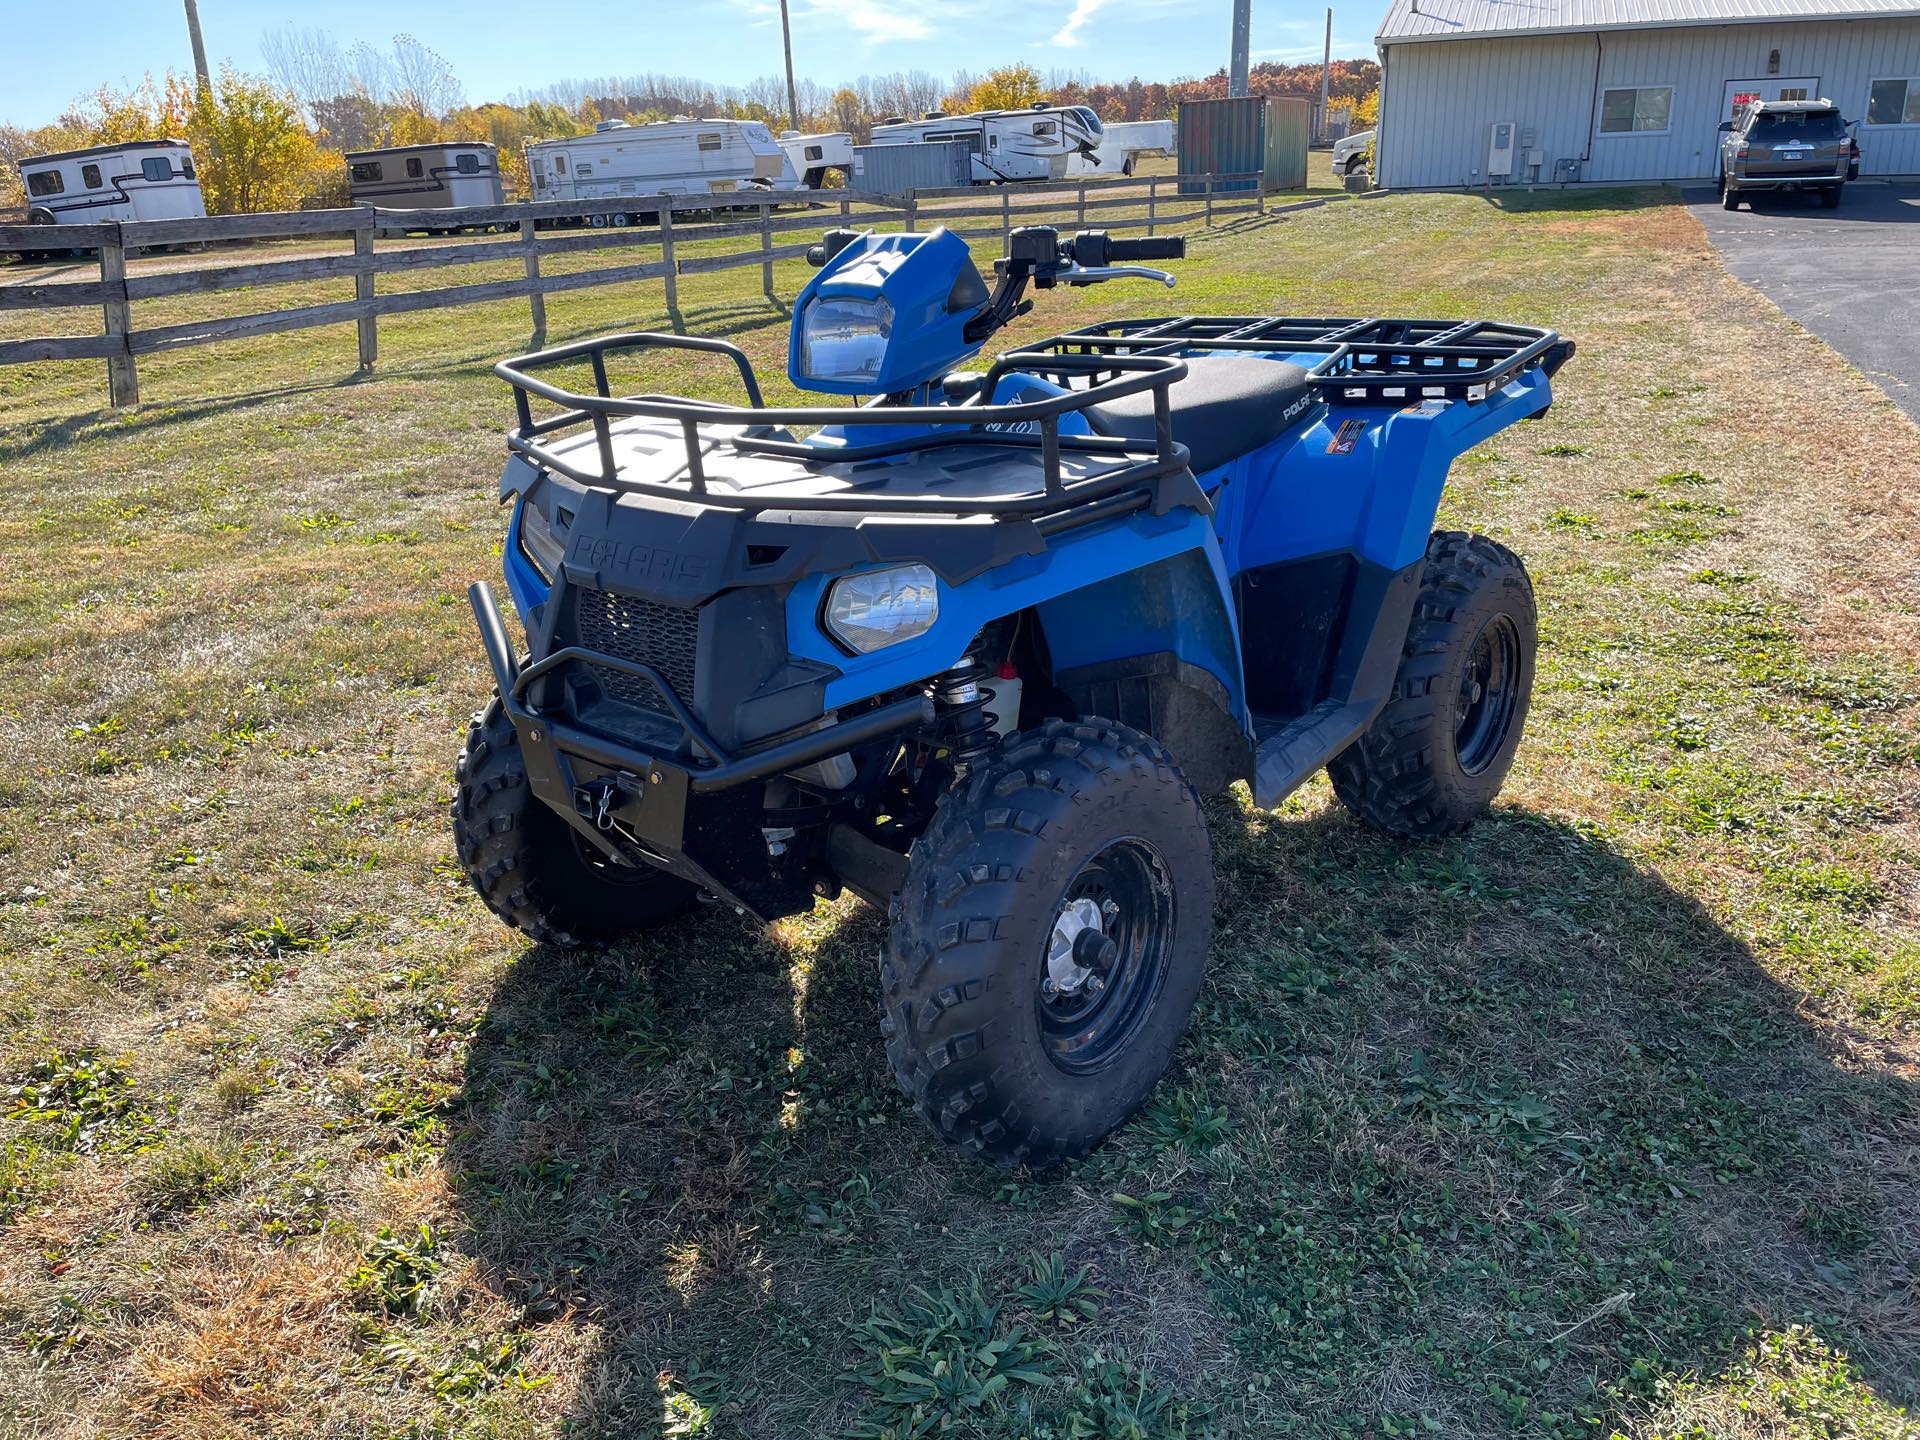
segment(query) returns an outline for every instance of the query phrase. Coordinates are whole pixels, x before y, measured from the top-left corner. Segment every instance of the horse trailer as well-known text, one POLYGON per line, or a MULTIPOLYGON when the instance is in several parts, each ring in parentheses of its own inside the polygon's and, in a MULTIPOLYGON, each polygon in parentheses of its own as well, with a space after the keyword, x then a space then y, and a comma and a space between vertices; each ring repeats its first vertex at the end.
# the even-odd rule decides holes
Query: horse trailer
POLYGON ((1131 176, 1140 157, 1172 155, 1175 141, 1173 120, 1118 122, 1105 125, 1101 139, 1092 156, 1077 151, 1069 157, 1067 175, 1072 178, 1131 176))
POLYGON ((29 223, 60 224, 198 218, 207 214, 191 151, 184 141, 164 139, 126 142, 23 158, 17 163, 27 192, 29 223))
POLYGON ((352 201, 389 209, 444 209, 502 204, 504 197, 497 147, 487 142, 456 142, 394 147, 346 153, 352 201))
POLYGON ((830 171, 838 170, 844 179, 851 178, 854 150, 852 134, 845 132, 810 134, 788 131, 779 136, 778 143, 786 158, 787 168, 775 189, 818 189, 823 187, 830 171))
MULTIPOLYGON (((576 201, 613 200, 627 197, 721 195, 749 188, 768 188, 782 179, 788 159, 766 125, 757 121, 677 119, 634 126, 619 120, 601 122, 590 135, 531 143, 526 148, 533 200, 576 201)), ((632 212, 594 218, 594 224, 633 222, 646 212, 637 207, 632 212)))
POLYGON ((874 127, 871 141, 877 145, 965 141, 973 147, 972 184, 1066 179, 1072 157, 1088 158, 1096 154, 1103 134, 1102 122, 1089 106, 1054 106, 1040 101, 1028 109, 985 111, 957 117, 934 112, 919 121, 894 120, 874 127))

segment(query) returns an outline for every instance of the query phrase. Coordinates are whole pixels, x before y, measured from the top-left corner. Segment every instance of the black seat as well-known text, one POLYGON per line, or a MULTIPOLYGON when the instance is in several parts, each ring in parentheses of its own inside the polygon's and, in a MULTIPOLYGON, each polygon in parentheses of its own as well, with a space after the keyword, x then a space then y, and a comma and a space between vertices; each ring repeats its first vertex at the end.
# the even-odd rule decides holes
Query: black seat
MULTIPOLYGON (((1192 470, 1197 474, 1217 468, 1283 435, 1311 416, 1317 409, 1315 393, 1300 365, 1252 356, 1188 357, 1188 374, 1172 386, 1169 395, 1174 439, 1190 449, 1192 470)), ((1155 432, 1151 390, 1087 407, 1084 413, 1097 434, 1151 442, 1155 432)))

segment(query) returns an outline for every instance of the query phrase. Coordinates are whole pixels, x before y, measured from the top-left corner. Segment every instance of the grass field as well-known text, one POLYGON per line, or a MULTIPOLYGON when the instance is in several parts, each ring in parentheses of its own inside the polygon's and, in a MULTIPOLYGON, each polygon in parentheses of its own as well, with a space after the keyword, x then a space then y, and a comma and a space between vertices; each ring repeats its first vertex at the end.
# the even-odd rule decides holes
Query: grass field
MULTIPOLYGON (((0 368, 0 1076, 0 1430, 15 1436, 1515 1436, 1912 1437, 1920 1376, 1920 580, 1920 433, 1829 351, 1724 275, 1687 212, 1655 192, 1544 197, 1508 209, 1464 195, 1349 202, 1196 238, 1176 304, 1190 311, 1479 315, 1555 325, 1580 342, 1550 416, 1506 433, 1458 467, 1442 523, 1485 529, 1529 558, 1542 604, 1541 683, 1517 769, 1497 813, 1461 840, 1409 846, 1359 829, 1318 781, 1270 816, 1232 798, 1212 810, 1222 901, 1208 987, 1173 1074, 1114 1144, 1057 1175, 988 1173, 935 1147, 886 1076, 875 1026, 876 917, 847 900, 765 932, 718 913, 591 960, 529 948, 493 924, 453 869, 444 811, 458 735, 487 686, 462 591, 497 570, 504 517, 492 500, 508 403, 485 363, 525 343, 520 305, 383 321, 381 376, 351 384, 348 327, 143 360, 143 409, 103 415, 97 364, 0 368)), ((785 323, 747 270, 683 283, 685 328, 731 336, 777 375, 785 323)), ((668 324, 650 285, 551 301, 551 337, 668 324)), ((1008 343, 1105 312, 1165 313, 1167 296, 1111 288, 1047 297, 1008 343)), ((719 373, 651 363, 632 383, 722 391, 719 373)))

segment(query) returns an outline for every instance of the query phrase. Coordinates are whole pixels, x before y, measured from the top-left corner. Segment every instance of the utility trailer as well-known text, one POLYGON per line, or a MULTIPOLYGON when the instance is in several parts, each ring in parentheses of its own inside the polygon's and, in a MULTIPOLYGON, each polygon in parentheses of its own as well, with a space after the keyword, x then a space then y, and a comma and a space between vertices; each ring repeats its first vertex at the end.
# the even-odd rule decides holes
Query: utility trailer
POLYGON ((781 135, 777 142, 788 163, 780 179, 774 183, 774 189, 818 189, 824 187, 829 172, 838 170, 845 181, 851 178, 854 147, 852 134, 845 132, 810 134, 788 131, 781 135))
MULTIPOLYGON (((525 147, 534 201, 614 200, 627 197, 730 195, 744 189, 766 189, 780 181, 787 165, 786 156, 766 125, 755 121, 676 119, 637 126, 621 120, 602 121, 590 135, 532 143, 525 147)), ((657 212, 637 206, 632 212, 592 217, 594 225, 643 223, 657 212)))
POLYGON ((1087 106, 1054 106, 1041 101, 1027 109, 983 111, 957 117, 935 112, 918 121, 894 120, 873 127, 872 144, 879 145, 964 141, 973 145, 972 180, 974 184, 1056 180, 1068 177, 1070 160, 1076 155, 1085 160, 1097 154, 1104 128, 1096 113, 1087 106))
POLYGON ((1139 158, 1172 155, 1175 142, 1174 121, 1168 120, 1117 122, 1104 126, 1102 137, 1091 157, 1077 151, 1070 156, 1067 173, 1069 178, 1129 176, 1134 173, 1136 162, 1139 158))
POLYGON ((183 140, 159 139, 126 142, 23 158, 17 163, 28 195, 28 223, 61 224, 199 218, 207 214, 190 147, 183 140))
MULTIPOLYGON (((352 201, 389 209, 431 210, 500 205, 504 199, 497 147, 487 142, 457 142, 395 147, 346 153, 352 201)), ((425 228, 451 230, 460 228, 452 216, 446 226, 425 228)))

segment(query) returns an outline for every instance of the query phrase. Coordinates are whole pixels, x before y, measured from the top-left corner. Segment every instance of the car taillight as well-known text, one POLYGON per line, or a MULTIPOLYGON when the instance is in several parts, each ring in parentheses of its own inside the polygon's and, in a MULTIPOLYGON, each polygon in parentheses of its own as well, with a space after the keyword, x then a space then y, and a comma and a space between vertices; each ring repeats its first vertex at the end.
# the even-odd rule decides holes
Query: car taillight
POLYGON ((1736 158, 1745 160, 1751 156, 1751 148, 1747 143, 1742 143, 1737 147, 1736 154, 1736 158))

